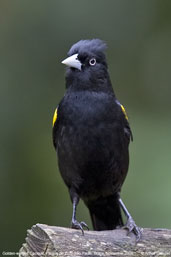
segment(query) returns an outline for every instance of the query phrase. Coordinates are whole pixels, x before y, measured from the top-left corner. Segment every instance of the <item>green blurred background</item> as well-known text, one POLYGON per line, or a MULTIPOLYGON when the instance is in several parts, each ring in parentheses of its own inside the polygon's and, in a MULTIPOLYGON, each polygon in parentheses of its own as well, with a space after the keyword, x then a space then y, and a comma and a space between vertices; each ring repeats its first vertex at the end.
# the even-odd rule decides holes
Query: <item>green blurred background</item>
MULTIPOLYGON (((138 225, 145 227, 164 227, 171 228, 171 207, 170 203, 171 189, 171 120, 170 113, 171 103, 170 98, 171 88, 171 1, 155 0, 107 0, 97 0, 89 1, 77 0, 73 1, 65 0, 28 0, 0 0, 0 110, 1 114, 0 173, 0 196, 1 200, 0 223, 0 243, 2 251, 18 251, 26 236, 26 230, 36 223, 45 223, 51 225, 70 226, 72 208, 67 189, 58 173, 56 155, 52 145, 51 133, 53 112, 65 92, 64 75, 64 66, 60 63, 66 56, 67 52, 72 44, 81 39, 94 38, 100 38, 106 41, 108 45, 107 57, 111 77, 116 94, 121 103, 126 107, 134 136, 134 141, 130 147, 130 153, 131 159, 129 173, 122 190, 122 197, 138 225)), ((84 220, 90 225, 89 213, 81 202, 78 209, 78 218, 84 220)))

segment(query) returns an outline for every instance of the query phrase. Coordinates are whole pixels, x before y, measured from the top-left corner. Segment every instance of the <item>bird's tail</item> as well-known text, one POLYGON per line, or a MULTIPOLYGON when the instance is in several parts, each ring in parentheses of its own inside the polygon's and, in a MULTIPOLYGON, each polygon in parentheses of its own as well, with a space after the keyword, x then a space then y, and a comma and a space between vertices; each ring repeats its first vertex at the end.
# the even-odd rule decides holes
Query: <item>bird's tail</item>
POLYGON ((120 206, 119 205, 118 196, 114 195, 110 195, 112 196, 105 197, 101 197, 95 200, 88 203, 87 204, 87 208, 88 206, 91 217, 94 230, 110 230, 114 229, 118 226, 123 226, 123 222, 121 214, 120 206))

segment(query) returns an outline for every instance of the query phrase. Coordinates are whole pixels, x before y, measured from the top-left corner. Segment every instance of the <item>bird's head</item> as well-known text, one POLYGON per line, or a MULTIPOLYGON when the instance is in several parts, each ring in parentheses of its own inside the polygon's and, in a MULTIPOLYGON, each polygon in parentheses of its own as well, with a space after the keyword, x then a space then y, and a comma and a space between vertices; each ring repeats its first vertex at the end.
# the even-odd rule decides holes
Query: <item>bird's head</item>
POLYGON ((85 85, 90 85, 94 87, 98 84, 104 84, 108 78, 107 64, 105 55, 106 43, 99 39, 93 39, 91 40, 81 40, 73 45, 69 51, 68 53, 68 57, 64 60, 61 62, 64 64, 69 68, 67 68, 66 77, 67 87, 74 83, 80 84, 84 86, 85 85))

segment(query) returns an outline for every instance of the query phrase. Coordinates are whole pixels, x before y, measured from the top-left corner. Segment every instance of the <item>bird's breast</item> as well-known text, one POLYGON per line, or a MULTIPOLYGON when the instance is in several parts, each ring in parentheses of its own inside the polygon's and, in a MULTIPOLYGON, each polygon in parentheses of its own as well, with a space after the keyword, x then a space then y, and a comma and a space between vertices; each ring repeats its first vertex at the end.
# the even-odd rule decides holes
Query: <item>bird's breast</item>
MULTIPOLYGON (((117 108, 117 103, 115 106, 115 99, 102 95, 98 96, 86 95, 76 96, 74 95, 71 99, 71 95, 63 101, 61 108, 61 113, 63 114, 63 118, 61 119, 59 136, 58 141, 58 157, 60 169, 63 177, 67 185, 70 186, 71 181, 74 181, 75 187, 84 188, 83 192, 87 193, 94 190, 98 191, 99 184, 103 192, 106 192, 107 188, 111 189, 114 178, 119 176, 115 176, 118 172, 121 173, 121 164, 126 152, 125 148, 122 124, 118 115, 117 108), (83 187, 88 184, 88 189, 83 187)), ((115 184, 119 185, 120 181, 115 184)))
POLYGON ((116 105, 114 97, 113 95, 111 96, 105 93, 85 92, 76 92, 78 93, 69 94, 69 95, 65 97, 63 104, 63 113, 65 121, 68 121, 68 125, 72 125, 76 124, 78 125, 85 122, 89 124, 90 125, 97 125, 101 122, 105 123, 110 122, 112 122, 117 114, 116 107, 117 109, 117 103, 116 105))
POLYGON ((61 128, 59 140, 60 145, 78 155, 83 154, 85 159, 93 157, 99 159, 106 156, 111 155, 111 153, 116 147, 120 148, 122 137, 123 130, 122 125, 118 116, 117 105, 113 96, 112 97, 106 94, 91 93, 85 94, 81 93, 82 94, 71 94, 65 98, 62 107, 62 111, 63 115, 60 128, 61 128))

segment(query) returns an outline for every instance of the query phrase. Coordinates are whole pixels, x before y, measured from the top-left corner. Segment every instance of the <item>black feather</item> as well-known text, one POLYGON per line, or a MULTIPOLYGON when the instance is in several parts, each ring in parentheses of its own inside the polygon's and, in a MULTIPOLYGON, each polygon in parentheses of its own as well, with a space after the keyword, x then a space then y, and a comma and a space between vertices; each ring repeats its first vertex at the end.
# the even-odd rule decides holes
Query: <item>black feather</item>
MULTIPOLYGON (((82 40, 72 46, 68 54, 70 56, 77 53, 78 58, 82 65, 81 71, 71 67, 67 68, 66 77, 66 85, 67 91, 58 108, 58 118, 53 129, 53 139, 54 145, 57 150, 59 167, 62 176, 69 190, 73 206, 77 205, 79 198, 82 198, 89 209, 95 230, 112 229, 123 224, 118 199, 120 191, 128 170, 129 160, 128 147, 132 134, 129 125, 115 96, 110 80, 105 56, 106 44, 102 41, 98 39, 91 40, 82 40), (93 55, 96 59, 96 65, 92 66, 88 62, 93 55)), ((73 227, 79 228, 76 219, 72 220, 73 227)))
POLYGON ((70 56, 77 53, 84 54, 82 53, 95 54, 101 53, 100 54, 104 53, 107 47, 106 43, 103 41, 99 39, 92 39, 90 40, 81 40, 74 44, 71 48, 68 53, 68 56, 70 56))

